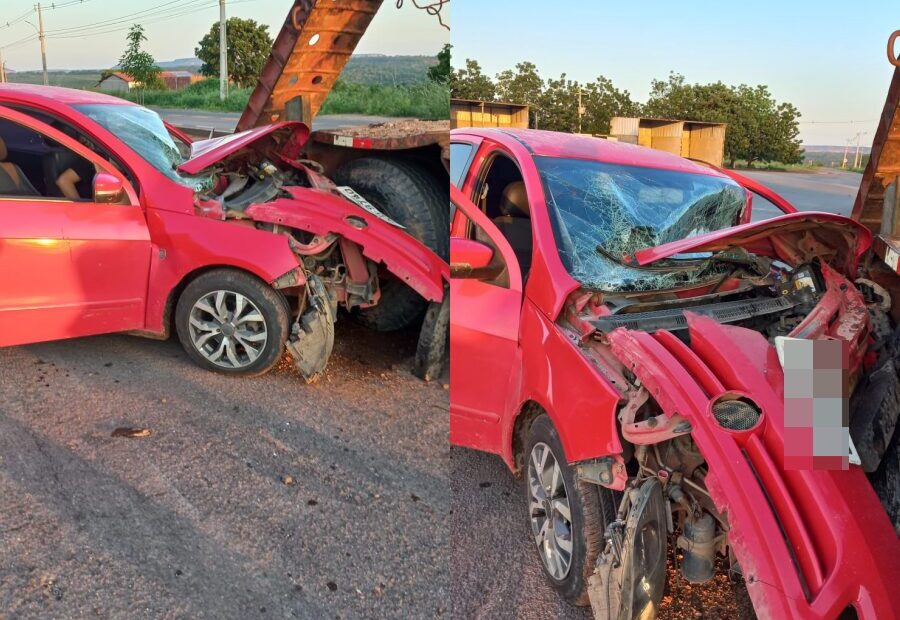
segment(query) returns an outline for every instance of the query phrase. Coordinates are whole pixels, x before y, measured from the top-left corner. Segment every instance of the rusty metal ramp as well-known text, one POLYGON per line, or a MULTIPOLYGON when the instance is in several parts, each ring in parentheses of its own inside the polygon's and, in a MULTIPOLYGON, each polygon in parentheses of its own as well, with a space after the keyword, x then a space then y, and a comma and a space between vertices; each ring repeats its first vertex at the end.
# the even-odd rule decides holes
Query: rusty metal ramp
POLYGON ((259 81, 237 126, 238 131, 283 120, 299 120, 310 125, 384 0, 296 0, 274 44, 259 81))

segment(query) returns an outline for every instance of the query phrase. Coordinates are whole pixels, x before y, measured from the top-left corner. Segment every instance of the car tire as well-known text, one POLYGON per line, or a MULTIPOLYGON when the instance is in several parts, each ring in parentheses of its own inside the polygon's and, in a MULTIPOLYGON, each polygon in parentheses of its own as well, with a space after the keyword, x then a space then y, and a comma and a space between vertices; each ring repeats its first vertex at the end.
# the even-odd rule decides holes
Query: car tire
POLYGON ((546 446, 559 467, 571 517, 570 525, 572 549, 568 569, 564 575, 554 574, 548 566, 549 562, 540 545, 535 544, 543 571, 552 585, 564 599, 573 604, 583 606, 589 605, 588 590, 588 580, 594 569, 597 557, 603 551, 605 526, 615 519, 616 507, 613 492, 609 489, 579 480, 574 469, 566 461, 560 438, 549 416, 543 414, 534 419, 530 427, 525 449, 524 486, 529 533, 536 544, 534 512, 532 508, 532 473, 535 468, 532 461, 537 447, 546 446))
POLYGON ((179 339, 188 356, 198 365, 208 370, 225 374, 241 376, 258 376, 267 372, 282 358, 289 333, 290 309, 282 294, 251 274, 231 269, 217 269, 202 274, 189 283, 180 296, 176 305, 175 324, 179 339), (224 312, 220 314, 215 307, 221 292, 224 312))
MULTIPOLYGON (((337 184, 350 186, 380 210, 406 228, 407 232, 447 261, 449 254, 449 207, 446 190, 428 170, 418 164, 393 158, 373 156, 352 160, 337 170, 333 178, 337 184)), ((403 282, 385 273, 381 273, 381 299, 376 306, 354 312, 354 317, 365 326, 380 331, 395 331, 410 325, 421 318, 427 306, 427 301, 403 282)))

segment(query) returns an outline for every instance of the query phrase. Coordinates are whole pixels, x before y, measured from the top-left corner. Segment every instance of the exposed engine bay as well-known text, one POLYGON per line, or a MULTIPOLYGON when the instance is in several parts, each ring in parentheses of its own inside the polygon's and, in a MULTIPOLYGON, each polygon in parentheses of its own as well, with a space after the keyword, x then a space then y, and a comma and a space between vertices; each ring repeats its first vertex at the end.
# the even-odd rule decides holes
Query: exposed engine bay
POLYGON ((813 262, 793 269, 786 265, 762 259, 753 260, 745 251, 728 257, 738 265, 753 265, 757 272, 742 279, 734 279, 734 272, 729 272, 710 292, 687 298, 658 298, 645 301, 634 297, 606 297, 605 301, 612 313, 591 319, 590 323, 601 333, 607 333, 619 327, 638 329, 652 333, 663 329, 683 334, 687 326, 685 311, 707 316, 721 323, 741 325, 763 333, 771 340, 776 336, 789 334, 811 310, 825 291, 825 283, 818 262, 813 262), (729 290, 721 290, 727 281, 729 290))

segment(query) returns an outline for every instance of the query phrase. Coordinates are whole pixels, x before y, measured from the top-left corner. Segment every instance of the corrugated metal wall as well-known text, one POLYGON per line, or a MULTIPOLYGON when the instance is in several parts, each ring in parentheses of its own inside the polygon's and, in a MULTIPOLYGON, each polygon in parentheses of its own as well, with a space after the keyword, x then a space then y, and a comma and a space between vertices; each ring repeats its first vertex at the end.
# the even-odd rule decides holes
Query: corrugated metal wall
POLYGON ((451 99, 451 128, 464 127, 493 127, 528 128, 528 106, 512 104, 451 99))
POLYGON ((610 124, 610 137, 625 142, 668 152, 685 157, 701 160, 718 166, 722 165, 724 153, 725 124, 709 123, 664 119, 621 117, 613 117, 610 124))

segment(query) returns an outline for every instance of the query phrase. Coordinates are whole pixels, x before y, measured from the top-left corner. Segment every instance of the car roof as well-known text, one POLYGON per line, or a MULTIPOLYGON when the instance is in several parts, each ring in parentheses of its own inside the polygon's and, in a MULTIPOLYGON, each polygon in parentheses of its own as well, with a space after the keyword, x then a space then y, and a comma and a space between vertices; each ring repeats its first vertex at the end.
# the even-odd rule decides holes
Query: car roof
POLYGON ((105 104, 136 105, 121 98, 98 92, 60 87, 13 83, 2 83, 0 87, 0 96, 6 96, 23 101, 38 99, 47 100, 66 105, 87 104, 105 104))
POLYGON ((515 140, 527 148, 532 155, 588 160, 615 164, 630 165, 728 178, 713 167, 700 162, 695 162, 667 152, 623 142, 583 135, 528 129, 488 128, 460 128, 451 133, 474 135, 492 139, 508 144, 510 140, 515 140))

